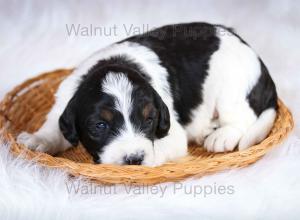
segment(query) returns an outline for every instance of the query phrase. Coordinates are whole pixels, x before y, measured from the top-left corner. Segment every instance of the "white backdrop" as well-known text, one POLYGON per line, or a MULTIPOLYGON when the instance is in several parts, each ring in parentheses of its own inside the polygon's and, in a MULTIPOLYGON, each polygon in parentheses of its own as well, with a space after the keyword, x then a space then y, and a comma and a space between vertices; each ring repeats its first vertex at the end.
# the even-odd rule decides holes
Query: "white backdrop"
POLYGON ((114 189, 116 193, 68 193, 65 174, 59 171, 50 171, 11 157, 6 150, 6 146, 0 147, 0 219, 55 219, 81 219, 85 218, 98 219, 102 217, 133 219, 169 218, 218 219, 254 219, 278 219, 282 218, 295 219, 300 217, 300 172, 300 142, 299 138, 300 101, 299 93, 300 79, 299 74, 300 40, 300 3, 291 0, 279 1, 240 1, 236 0, 222 1, 145 1, 22 1, 0 0, 0 97, 19 83, 42 72, 64 67, 73 67, 93 52, 108 44, 133 34, 130 27, 139 32, 170 23, 197 21, 204 21, 232 26, 255 50, 262 58, 268 67, 277 87, 280 96, 291 109, 295 117, 296 127, 294 134, 284 143, 259 162, 245 169, 230 171, 206 177, 199 180, 190 180, 182 182, 183 185, 165 184, 159 185, 158 193, 148 192, 135 193, 120 186, 114 189), (189 193, 189 189, 194 189, 198 187, 234 186, 234 193, 222 195, 214 193, 209 195, 189 193), (67 30, 72 24, 84 27, 98 27, 98 33, 88 36, 68 34, 67 30), (111 30, 115 24, 115 31, 111 30), (99 33, 100 29, 106 33, 99 33), (164 186, 166 190, 162 196, 164 186), (176 191, 176 187, 181 189, 176 191))

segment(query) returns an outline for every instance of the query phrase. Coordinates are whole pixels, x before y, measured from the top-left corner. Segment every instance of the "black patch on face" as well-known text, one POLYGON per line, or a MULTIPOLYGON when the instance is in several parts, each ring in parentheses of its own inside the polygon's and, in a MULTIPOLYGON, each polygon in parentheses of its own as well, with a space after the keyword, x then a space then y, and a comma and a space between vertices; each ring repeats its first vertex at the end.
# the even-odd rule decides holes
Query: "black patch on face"
POLYGON ((94 152, 101 153, 103 147, 111 142, 114 138, 118 136, 120 130, 124 125, 124 119, 121 113, 114 108, 114 98, 111 96, 104 93, 99 97, 99 101, 94 102, 87 105, 85 112, 82 111, 78 113, 78 129, 79 137, 81 142, 86 148, 89 151, 87 152, 96 153, 94 152), (106 117, 103 117, 102 111, 109 111, 112 117, 109 121, 106 117))
POLYGON ((91 82, 94 77, 88 78, 85 79, 60 118, 60 127, 65 138, 74 145, 77 145, 79 140, 87 150, 93 157, 94 161, 98 163, 101 162, 101 158, 97 155, 102 152, 103 147, 111 142, 118 135, 120 130, 124 125, 124 119, 121 113, 116 110, 114 104, 114 97, 111 96, 105 93, 100 90, 100 83, 96 84, 97 83, 92 84, 91 82), (76 137, 77 142, 74 142, 74 137, 76 137))
POLYGON ((130 116, 130 120, 136 131, 145 134, 146 137, 153 141, 156 137, 156 129, 158 125, 159 119, 159 112, 157 108, 154 103, 155 98, 150 88, 141 87, 139 88, 135 88, 132 94, 132 102, 133 100, 132 111, 130 116))

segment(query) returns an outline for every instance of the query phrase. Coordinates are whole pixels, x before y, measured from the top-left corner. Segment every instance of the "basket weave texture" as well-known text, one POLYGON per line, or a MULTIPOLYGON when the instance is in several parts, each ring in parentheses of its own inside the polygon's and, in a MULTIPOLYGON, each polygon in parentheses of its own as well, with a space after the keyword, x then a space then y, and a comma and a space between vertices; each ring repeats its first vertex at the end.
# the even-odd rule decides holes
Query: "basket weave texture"
POLYGON ((98 183, 109 184, 138 184, 148 185, 165 182, 175 181, 179 181, 189 177, 200 177, 209 174, 229 169, 248 166, 258 160, 272 148, 283 140, 293 128, 293 119, 291 113, 283 103, 279 100, 279 109, 276 121, 271 132, 267 138, 259 144, 249 148, 240 152, 236 151, 227 153, 208 153, 201 147, 194 144, 190 144, 189 149, 189 155, 175 162, 169 162, 159 167, 131 166, 123 166, 104 164, 93 164, 91 158, 82 146, 75 147, 57 155, 53 156, 44 153, 32 151, 23 146, 16 143, 16 136, 22 131, 34 132, 41 126, 44 121, 47 114, 54 102, 54 95, 61 81, 73 71, 66 69, 62 69, 47 73, 28 80, 15 88, 5 96, 4 100, 0 104, 0 130, 3 137, 2 140, 11 143, 11 152, 16 155, 21 155, 29 160, 33 159, 42 165, 47 167, 64 169, 73 176, 82 176, 98 183))

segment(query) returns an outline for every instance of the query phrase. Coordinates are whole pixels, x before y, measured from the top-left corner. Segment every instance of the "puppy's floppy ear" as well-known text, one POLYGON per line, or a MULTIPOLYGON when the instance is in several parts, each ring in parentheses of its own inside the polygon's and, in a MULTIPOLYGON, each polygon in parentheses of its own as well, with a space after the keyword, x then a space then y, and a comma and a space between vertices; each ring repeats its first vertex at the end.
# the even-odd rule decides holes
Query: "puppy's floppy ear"
POLYGON ((170 116, 168 108, 159 95, 156 91, 154 91, 155 97, 156 106, 157 106, 159 113, 158 124, 156 129, 156 133, 155 133, 157 138, 162 138, 166 136, 167 135, 170 128, 170 116))
POLYGON ((66 140, 67 140, 74 146, 78 145, 79 139, 76 128, 75 123, 75 115, 74 102, 74 98, 72 98, 69 102, 62 115, 60 116, 59 121, 59 126, 62 133, 66 140))

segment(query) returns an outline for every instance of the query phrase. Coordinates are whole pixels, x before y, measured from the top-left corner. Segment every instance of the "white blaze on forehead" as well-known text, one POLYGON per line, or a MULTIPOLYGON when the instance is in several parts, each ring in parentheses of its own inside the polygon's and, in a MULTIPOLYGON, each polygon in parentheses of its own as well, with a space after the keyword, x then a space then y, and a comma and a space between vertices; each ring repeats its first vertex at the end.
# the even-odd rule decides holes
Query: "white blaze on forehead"
POLYGON ((125 123, 125 126, 126 132, 133 134, 133 128, 130 122, 129 118, 131 113, 132 107, 132 101, 131 97, 132 97, 133 86, 124 73, 116 73, 110 72, 112 73, 108 73, 104 80, 102 84, 103 92, 113 96, 115 99, 115 104, 116 110, 117 110, 123 115, 125 123))
POLYGON ((153 164, 154 156, 153 150, 153 145, 152 141, 145 137, 142 133, 135 129, 130 120, 130 115, 132 111, 133 100, 132 99, 133 86, 125 74, 112 72, 107 74, 107 75, 103 81, 102 86, 103 92, 107 93, 115 98, 115 107, 123 116, 125 124, 122 130, 118 136, 114 138, 112 142, 105 146, 103 153, 99 154, 103 163, 109 163, 124 164, 124 156, 129 156, 132 154, 143 152, 145 156, 143 163, 147 165, 153 164))

